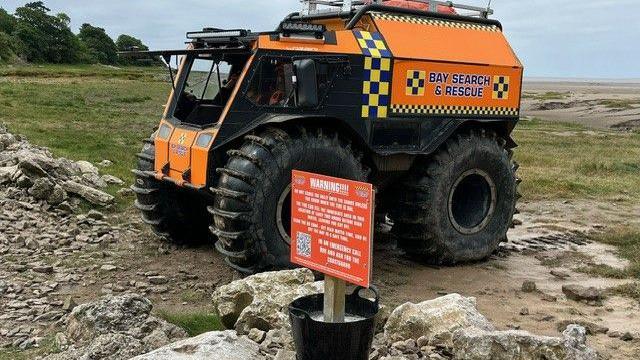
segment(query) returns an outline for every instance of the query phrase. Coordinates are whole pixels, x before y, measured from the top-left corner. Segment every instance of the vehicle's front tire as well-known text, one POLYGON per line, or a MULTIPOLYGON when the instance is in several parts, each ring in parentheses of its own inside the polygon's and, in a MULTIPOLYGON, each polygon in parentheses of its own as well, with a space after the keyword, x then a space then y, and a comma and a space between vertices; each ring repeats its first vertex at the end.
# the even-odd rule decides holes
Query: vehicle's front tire
POLYGON ((226 256, 228 264, 241 272, 250 273, 272 269, 289 268, 293 266, 290 262, 290 205, 291 173, 293 169, 361 181, 367 180, 367 171, 349 142, 334 132, 324 129, 309 129, 298 127, 286 130, 270 127, 254 135, 246 135, 244 143, 239 149, 228 151, 229 159, 225 167, 218 169, 220 177, 217 187, 211 190, 216 194, 214 206, 210 208, 214 221, 211 231, 220 239, 216 245, 219 252, 226 256))
POLYGON ((143 173, 154 170, 155 149, 153 139, 145 140, 142 152, 138 154, 137 173, 135 183, 131 188, 136 195, 135 207, 141 211, 143 221, 150 225, 155 234, 172 243, 180 245, 200 245, 214 240, 208 229, 210 222, 210 218, 207 212, 207 201, 200 195, 192 191, 179 188, 172 184, 165 183, 143 173))
POLYGON ((517 165, 512 160, 512 150, 505 148, 506 142, 491 131, 477 130, 456 135, 449 139, 435 155, 416 163, 401 185, 398 202, 393 213, 394 224, 393 231, 398 239, 398 243, 410 256, 431 264, 444 265, 480 260, 490 256, 504 239, 513 222, 513 217, 518 196, 517 190, 518 180, 516 176, 517 165))

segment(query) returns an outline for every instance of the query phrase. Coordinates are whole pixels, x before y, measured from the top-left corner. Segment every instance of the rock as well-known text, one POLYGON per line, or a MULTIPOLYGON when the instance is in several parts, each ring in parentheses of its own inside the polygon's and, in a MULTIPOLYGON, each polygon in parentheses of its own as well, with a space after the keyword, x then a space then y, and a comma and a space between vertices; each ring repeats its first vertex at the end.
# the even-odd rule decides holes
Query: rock
POLYGON ((96 210, 90 210, 86 215, 88 218, 96 220, 103 220, 105 219, 105 215, 101 212, 96 210))
POLYGON ((570 273, 568 271, 559 269, 554 269, 550 271, 550 274, 559 279, 563 279, 562 280, 566 279, 570 277, 570 273))
POLYGON ((32 186, 27 192, 36 199, 39 200, 47 199, 52 193, 54 188, 53 182, 47 178, 39 178, 35 180, 32 186))
POLYGON ((253 327, 265 331, 290 327, 287 307, 295 299, 304 296, 322 292, 323 288, 322 283, 314 283, 313 273, 308 269, 301 269, 262 273, 245 278, 217 288, 212 297, 214 306, 224 325, 229 328, 235 328, 239 334, 247 334, 253 327))
POLYGON ((99 163, 98 164, 99 166, 104 167, 111 167, 109 166, 113 165, 112 161, 108 160, 104 159, 106 160, 103 160, 99 163))
POLYGON ((77 304, 72 296, 67 296, 64 301, 62 309, 67 312, 69 312, 73 310, 77 305, 77 304))
POLYGON ((47 200, 48 203, 54 205, 58 205, 62 203, 67 200, 68 196, 66 192, 61 186, 56 184, 57 185, 54 185, 53 189, 47 200))
POLYGON ((529 309, 527 307, 523 307, 520 311, 519 314, 523 316, 525 316, 529 315, 529 309))
POLYGON ((265 338, 267 332, 254 328, 249 331, 248 335, 248 338, 257 343, 261 343, 265 338))
POLYGON ((83 180, 83 183, 91 185, 92 187, 99 188, 104 188, 108 186, 108 185, 102 178, 99 174, 93 173, 85 173, 81 175, 81 179, 83 180))
POLYGON ((33 271, 39 273, 45 274, 49 274, 53 273, 53 267, 49 265, 44 265, 40 266, 36 266, 32 268, 33 271))
POLYGON ((537 291, 537 286, 535 282, 533 281, 528 280, 523 282, 522 287, 521 287, 523 292, 528 293, 532 293, 537 291))
POLYGON ((623 335, 623 333, 619 331, 610 331, 607 333, 608 337, 613 338, 621 338, 623 335))
POLYGON ((486 331, 475 328, 461 329, 455 333, 453 351, 455 359, 476 360, 493 359, 491 360, 534 359, 561 360, 567 359, 578 360, 597 360, 597 353, 585 345, 586 340, 584 328, 572 327, 563 334, 563 338, 537 336, 524 331, 511 330, 507 331, 486 331))
POLYGON ((208 332, 195 337, 173 343, 160 348, 146 354, 135 357, 131 360, 207 360, 214 359, 237 360, 262 359, 258 345, 254 342, 245 337, 238 337, 234 331, 228 330, 220 332, 208 332))
POLYGON ((594 335, 601 334, 605 334, 610 330, 606 327, 602 326, 596 324, 592 322, 581 320, 564 320, 557 323, 557 329, 560 333, 564 331, 571 325, 577 325, 582 327, 586 329, 588 335, 594 335))
POLYGON ((3 184, 9 182, 15 175, 18 171, 18 166, 16 165, 14 166, 4 167, 0 167, 0 184, 3 184))
POLYGON ((25 176, 30 178, 35 179, 42 177, 46 177, 48 175, 46 171, 41 167, 37 160, 36 156, 32 156, 21 160, 18 166, 21 171, 25 176))
POLYGON ((87 161, 77 161, 76 164, 81 174, 98 174, 99 172, 98 168, 96 167, 91 163, 87 161))
POLYGON ((126 187, 127 188, 123 188, 117 191, 117 195, 124 197, 130 197, 134 195, 135 193, 130 188, 126 187))
POLYGON ((629 332, 626 332, 619 338, 623 341, 630 341, 634 340, 634 336, 629 332))
POLYGON ((429 338, 429 345, 437 345, 450 346, 455 331, 462 328, 470 328, 491 331, 495 328, 483 315, 478 312, 475 298, 467 298, 457 294, 451 294, 446 296, 417 304, 405 303, 394 310, 390 316, 385 326, 384 333, 388 342, 410 339, 418 339, 423 336, 429 338))
POLYGON ((63 183, 63 187, 67 192, 79 195, 86 200, 94 204, 102 206, 107 206, 113 203, 114 197, 104 192, 79 183, 70 180, 63 183))
POLYGON ((100 268, 101 271, 111 272, 117 270, 117 266, 116 266, 109 264, 104 264, 106 265, 102 265, 100 268))
POLYGON ((124 185, 124 181, 114 176, 110 175, 103 175, 101 178, 102 181, 107 184, 112 185, 124 185))
POLYGON ((604 296, 602 291, 594 287, 586 287, 579 285, 563 285, 562 288, 562 292, 570 299, 576 301, 593 301, 598 302, 602 300, 604 296))
POLYGON ((288 350, 284 349, 280 349, 277 353, 274 359, 275 360, 296 360, 296 353, 293 351, 288 350))
POLYGON ((169 281, 169 279, 164 276, 149 276, 148 279, 149 283, 156 285, 160 285, 167 284, 169 281))

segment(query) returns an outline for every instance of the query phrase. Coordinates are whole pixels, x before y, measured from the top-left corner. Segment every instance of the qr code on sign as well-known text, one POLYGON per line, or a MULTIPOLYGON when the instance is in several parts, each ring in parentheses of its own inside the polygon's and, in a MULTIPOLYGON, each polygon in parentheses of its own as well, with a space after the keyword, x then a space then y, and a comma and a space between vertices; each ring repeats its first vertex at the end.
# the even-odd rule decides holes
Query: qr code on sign
POLYGON ((311 257, 311 236, 308 234, 300 232, 298 232, 297 235, 296 240, 297 254, 300 256, 307 257, 307 258, 311 257))

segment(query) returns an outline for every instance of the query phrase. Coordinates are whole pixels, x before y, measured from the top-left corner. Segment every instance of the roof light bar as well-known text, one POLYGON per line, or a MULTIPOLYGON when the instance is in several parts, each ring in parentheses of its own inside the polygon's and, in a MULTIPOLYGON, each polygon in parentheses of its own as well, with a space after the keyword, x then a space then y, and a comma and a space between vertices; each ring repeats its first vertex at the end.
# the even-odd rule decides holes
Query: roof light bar
POLYGON ((326 30, 326 26, 319 24, 302 23, 290 22, 284 22, 281 29, 285 32, 292 32, 299 33, 297 32, 318 33, 324 33, 326 30))
POLYGON ((243 37, 247 36, 248 32, 249 31, 240 29, 236 30, 230 30, 216 29, 206 28, 201 31, 193 32, 188 32, 185 36, 189 39, 195 40, 202 39, 225 38, 232 38, 243 37))

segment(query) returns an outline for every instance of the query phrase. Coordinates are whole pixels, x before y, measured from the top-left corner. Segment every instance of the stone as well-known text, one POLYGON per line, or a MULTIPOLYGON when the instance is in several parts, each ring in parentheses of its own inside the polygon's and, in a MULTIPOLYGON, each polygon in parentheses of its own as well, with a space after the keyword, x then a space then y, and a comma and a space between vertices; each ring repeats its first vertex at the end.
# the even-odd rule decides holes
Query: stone
POLYGON ((529 315, 529 309, 527 307, 523 307, 520 311, 519 314, 523 316, 525 316, 529 315))
POLYGON ((134 358, 131 360, 205 360, 214 359, 237 360, 260 359, 264 358, 260 354, 258 344, 245 337, 239 337, 234 331, 228 330, 226 331, 205 333, 198 336, 173 343, 134 358))
POLYGON ((68 196, 66 192, 61 186, 56 184, 47 199, 46 199, 48 203, 54 205, 58 205, 62 203, 67 200, 68 196))
POLYGON ((111 195, 97 189, 92 188, 88 186, 70 180, 63 183, 63 187, 67 192, 75 194, 96 205, 105 206, 111 205, 114 201, 114 197, 111 195))
POLYGON ((585 286, 571 284, 562 286, 562 291, 565 295, 568 298, 575 301, 592 301, 599 302, 603 300, 604 296, 602 291, 594 287, 583 287, 585 286))
POLYGON ((96 210, 91 209, 86 215, 88 218, 96 220, 103 220, 105 219, 105 215, 101 212, 96 210))
POLYGON ((114 176, 110 175, 103 175, 101 178, 102 181, 107 184, 112 185, 124 185, 124 181, 114 176))
POLYGON ((113 162, 105 159, 98 163, 99 166, 104 167, 109 167, 113 165, 113 162))
POLYGON ((456 332, 453 347, 454 359, 476 360, 493 359, 491 360, 534 359, 561 360, 567 359, 578 360, 595 360, 599 357, 596 352, 586 346, 585 328, 572 327, 564 332, 562 338, 533 335, 525 331, 514 330, 502 331, 487 331, 474 328, 462 329, 456 332))
POLYGON ((451 294, 446 296, 423 302, 418 304, 406 303, 395 309, 391 314, 384 328, 384 335, 388 342, 410 339, 418 339, 423 336, 429 339, 429 345, 451 346, 454 331, 464 328, 475 328, 491 332, 495 328, 477 309, 476 299, 472 297, 467 298, 457 294, 451 294))
POLYGON ((566 279, 570 277, 570 273, 568 271, 559 269, 554 269, 550 271, 550 274, 557 278, 562 280, 566 279))
POLYGON ((588 335, 593 335, 602 334, 606 334, 609 330, 607 327, 601 326, 592 322, 581 320, 564 320, 557 323, 557 329, 560 333, 564 331, 571 325, 577 325, 582 327, 586 329, 588 335))
POLYGON ((323 282, 314 283, 313 273, 308 269, 302 268, 300 269, 272 272, 268 272, 250 276, 244 279, 237 280, 216 289, 212 296, 213 304, 223 323, 228 328, 233 328, 240 334, 247 334, 253 327, 265 331, 290 327, 288 311, 288 305, 294 300, 303 296, 319 293, 323 291, 323 282))
POLYGON ((249 331, 248 335, 248 338, 257 343, 261 343, 265 338, 266 336, 266 332, 255 328, 254 328, 249 331))
POLYGON ((166 284, 170 281, 169 280, 167 277, 163 276, 149 276, 148 279, 149 283, 156 285, 161 285, 166 284))
POLYGON ((76 164, 81 174, 98 174, 99 172, 98 168, 96 167, 91 163, 87 161, 77 161, 76 164))
POLYGON ((116 192, 116 194, 122 197, 132 197, 135 193, 130 188, 126 187, 127 188, 122 188, 116 192))
POLYGON ((117 266, 109 264, 105 264, 100 267, 100 270, 103 271, 111 272, 117 270, 117 266))
POLYGON ((634 340, 634 336, 629 332, 626 332, 619 338, 623 341, 630 341, 634 340))
POLYGON ((69 312, 73 310, 77 305, 77 304, 72 296, 67 296, 64 301, 62 309, 67 312, 69 312))
POLYGON ((16 165, 14 166, 4 167, 0 167, 0 184, 3 184, 9 182, 15 175, 18 171, 18 166, 16 165))
POLYGON ((35 180, 32 186, 27 192, 37 200, 43 200, 48 198, 52 194, 54 187, 54 183, 47 178, 43 177, 35 180))
POLYGON ((537 291, 537 286, 535 282, 530 280, 529 280, 522 282, 522 291, 526 293, 532 293, 537 291))

